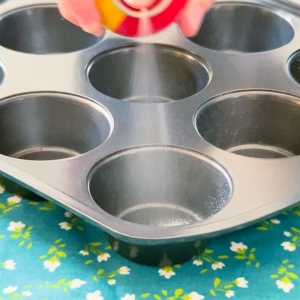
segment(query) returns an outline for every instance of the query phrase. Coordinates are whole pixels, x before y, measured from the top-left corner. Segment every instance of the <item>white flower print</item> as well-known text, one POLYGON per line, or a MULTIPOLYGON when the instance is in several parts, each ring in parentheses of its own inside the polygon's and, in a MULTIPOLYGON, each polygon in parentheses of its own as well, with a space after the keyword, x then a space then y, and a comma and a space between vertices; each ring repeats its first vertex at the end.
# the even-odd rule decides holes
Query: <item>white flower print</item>
POLYGON ((200 259, 195 259, 193 262, 194 265, 198 266, 203 265, 203 261, 200 259))
POLYGON ((114 279, 109 279, 108 282, 109 285, 115 285, 116 284, 116 280, 114 279))
POLYGON ((86 300, 101 300, 105 299, 101 296, 101 292, 100 290, 96 290, 96 291, 92 293, 88 293, 86 296, 86 300))
POLYGON ((276 219, 271 219, 270 222, 274 224, 280 224, 281 223, 280 220, 276 219))
POLYGON ((242 250, 249 248, 241 242, 237 243, 233 242, 231 242, 231 245, 230 250, 234 252, 237 252, 239 249, 242 250))
POLYGON ((54 272, 56 268, 57 268, 62 264, 58 261, 53 261, 53 262, 49 260, 45 260, 43 264, 45 269, 49 269, 49 272, 54 272))
POLYGON ((193 292, 189 294, 189 299, 192 300, 203 300, 205 297, 204 296, 197 293, 197 292, 193 292))
POLYGON ((14 270, 15 268, 16 263, 12 260, 8 260, 4 262, 3 265, 5 269, 10 270, 14 270))
POLYGON ((295 245, 289 242, 284 242, 280 245, 285 249, 283 250, 291 251, 289 252, 295 251, 296 247, 295 245))
POLYGON ((119 242, 117 241, 115 241, 112 248, 116 251, 120 250, 119 249, 119 242))
POLYGON ((120 299, 122 300, 135 300, 136 298, 134 294, 126 294, 125 296, 120 299))
POLYGON ((90 253, 86 250, 82 250, 78 253, 80 254, 84 256, 90 255, 88 254, 90 253))
POLYGON ((62 222, 60 223, 59 224, 59 225, 61 229, 69 230, 73 227, 67 222, 62 222))
POLYGON ((10 231, 15 231, 19 229, 21 229, 25 227, 25 224, 20 221, 19 222, 15 222, 11 221, 9 224, 9 227, 6 229, 10 231))
POLYGON ((241 288, 248 288, 248 283, 247 279, 246 281, 244 277, 240 277, 238 278, 234 281, 237 286, 241 288))
POLYGON ((130 250, 130 257, 133 258, 137 257, 137 255, 139 251, 140 250, 136 247, 132 247, 130 250))
POLYGON ((78 288, 87 283, 85 282, 87 281, 83 281, 79 279, 75 279, 71 281, 70 288, 73 289, 78 288))
POLYGON ((122 266, 124 267, 121 267, 118 271, 119 274, 126 275, 130 274, 130 269, 126 266, 122 266))
POLYGON ((21 202, 22 198, 18 196, 11 196, 13 197, 9 197, 7 200, 8 203, 11 204, 16 204, 21 202))
POLYGON ((291 237, 292 234, 290 232, 284 231, 284 233, 283 234, 288 237, 291 237))
POLYGON ((4 193, 5 189, 1 184, 0 187, 0 194, 4 193))
POLYGON ((233 297, 234 295, 234 291, 230 290, 229 290, 225 292, 226 297, 229 298, 233 297))
POLYGON ((216 262, 211 265, 211 266, 213 270, 221 269, 226 265, 224 263, 220 262, 216 262))
POLYGON ((10 294, 15 292, 18 288, 18 286, 8 286, 8 287, 3 289, 3 293, 6 294, 10 294))
POLYGON ((278 280, 277 279, 276 284, 278 288, 278 289, 282 289, 285 293, 289 293, 291 289, 295 288, 294 287, 294 284, 290 282, 284 282, 280 280, 278 280))
POLYGON ((162 268, 164 269, 160 269, 158 272, 160 275, 161 276, 165 277, 166 279, 170 279, 171 277, 175 275, 175 273, 172 268, 162 268))
POLYGON ((67 211, 63 214, 68 218, 70 218, 72 215, 72 213, 68 211, 67 211))
POLYGON ((30 291, 24 291, 22 294, 22 296, 27 297, 31 296, 33 293, 30 291))
POLYGON ((106 261, 110 258, 110 254, 106 253, 103 253, 97 256, 97 261, 99 262, 106 261))
POLYGON ((164 254, 162 259, 160 261, 159 266, 162 267, 168 266, 172 265, 172 261, 170 260, 166 254, 164 254))

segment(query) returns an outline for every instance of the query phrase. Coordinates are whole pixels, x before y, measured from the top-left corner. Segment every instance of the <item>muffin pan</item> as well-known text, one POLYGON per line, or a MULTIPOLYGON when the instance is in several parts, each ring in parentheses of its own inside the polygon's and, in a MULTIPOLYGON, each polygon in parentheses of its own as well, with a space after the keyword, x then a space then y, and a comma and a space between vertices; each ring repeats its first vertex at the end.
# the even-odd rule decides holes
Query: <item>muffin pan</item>
POLYGON ((108 31, 100 39, 88 34, 64 20, 59 14, 53 0, 8 0, 0 3, 0 168, 2 184, 12 191, 30 198, 40 196, 56 203, 101 228, 107 233, 108 241, 117 252, 135 262, 152 265, 166 265, 184 262, 203 250, 207 239, 242 228, 300 202, 300 155, 300 9, 296 2, 262 1, 218 1, 207 15, 200 31, 194 38, 188 39, 182 35, 175 24, 153 36, 135 39, 122 37, 108 31), (148 50, 146 57, 154 56, 157 66, 140 61, 148 50), (140 42, 151 45, 145 48, 140 42))

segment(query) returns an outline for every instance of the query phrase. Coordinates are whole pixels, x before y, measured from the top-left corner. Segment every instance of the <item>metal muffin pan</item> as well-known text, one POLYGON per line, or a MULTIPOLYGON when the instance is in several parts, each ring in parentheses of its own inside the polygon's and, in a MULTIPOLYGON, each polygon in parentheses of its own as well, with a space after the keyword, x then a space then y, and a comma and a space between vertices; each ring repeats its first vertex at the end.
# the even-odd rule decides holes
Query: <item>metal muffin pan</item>
POLYGON ((60 17, 54 2, 41 0, 6 0, 0 6, 0 127, 1 131, 0 152, 0 170, 7 187, 16 187, 20 193, 28 190, 60 205, 103 229, 108 234, 108 240, 116 251, 135 262, 153 265, 164 265, 184 262, 205 248, 205 240, 247 226, 300 202, 300 176, 300 86, 299 81, 300 9, 294 4, 271 1, 218 1, 206 17, 202 28, 196 37, 188 39, 183 36, 175 24, 153 36, 137 39, 121 37, 107 31, 101 39, 83 32, 60 17), (134 63, 145 48, 136 45, 140 42, 152 44, 150 54, 156 56, 158 76, 153 77, 153 67, 134 63), (150 89, 145 93, 133 79, 148 75, 150 89))

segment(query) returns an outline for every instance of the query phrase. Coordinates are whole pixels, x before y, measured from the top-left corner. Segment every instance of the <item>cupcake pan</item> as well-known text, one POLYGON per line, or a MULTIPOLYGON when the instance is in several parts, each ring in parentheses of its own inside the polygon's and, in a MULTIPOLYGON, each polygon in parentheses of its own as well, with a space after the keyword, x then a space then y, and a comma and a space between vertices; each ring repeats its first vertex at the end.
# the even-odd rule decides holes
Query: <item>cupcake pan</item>
POLYGON ((300 199, 300 51, 300 10, 296 2, 262 1, 218 1, 207 15, 201 30, 196 37, 188 39, 183 36, 175 24, 154 36, 136 39, 121 37, 108 31, 100 38, 89 35, 66 21, 59 14, 54 1, 38 0, 6 0, 0 4, 0 180, 7 189, 30 199, 49 199, 104 230, 112 247, 123 256, 138 263, 160 266, 181 263, 204 250, 207 239, 245 227, 299 203, 300 199), (152 64, 141 60, 146 56, 152 64), (140 42, 151 45, 145 48, 140 42))

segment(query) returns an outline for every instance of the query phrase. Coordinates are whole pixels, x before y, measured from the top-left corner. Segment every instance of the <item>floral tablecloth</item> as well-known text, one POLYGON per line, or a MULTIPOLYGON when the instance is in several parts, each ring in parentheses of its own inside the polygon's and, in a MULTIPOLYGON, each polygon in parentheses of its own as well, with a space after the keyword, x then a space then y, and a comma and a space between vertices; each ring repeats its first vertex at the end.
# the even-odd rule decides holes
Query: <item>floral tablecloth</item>
POLYGON ((175 300, 226 299, 230 298, 255 300, 256 299, 295 299, 300 300, 300 206, 249 228, 211 240, 205 252, 187 263, 170 267, 159 268, 143 266, 130 262, 116 254, 107 243, 102 231, 50 202, 32 202, 10 194, 0 187, 0 299, 23 299, 58 300, 62 299, 113 300, 131 300, 138 299, 175 300))

